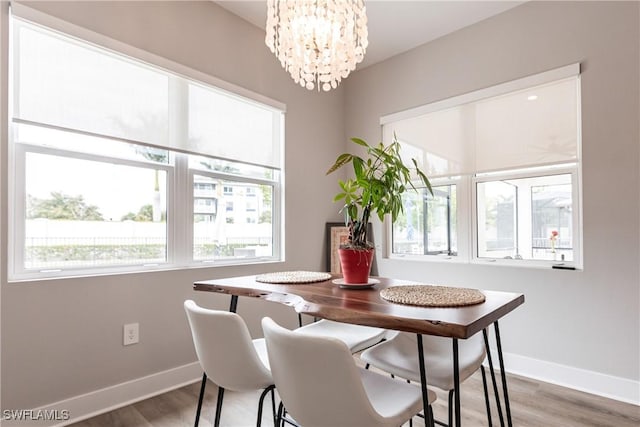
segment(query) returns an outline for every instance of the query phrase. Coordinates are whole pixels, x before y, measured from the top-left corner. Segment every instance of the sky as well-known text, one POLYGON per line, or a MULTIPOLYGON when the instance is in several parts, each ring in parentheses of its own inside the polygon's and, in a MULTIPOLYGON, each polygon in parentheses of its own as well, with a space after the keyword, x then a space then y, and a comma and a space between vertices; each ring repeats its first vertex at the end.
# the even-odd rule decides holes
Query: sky
MULTIPOLYGON (((105 219, 119 221, 122 216, 130 212, 137 213, 142 205, 152 204, 154 189, 154 173, 152 169, 145 169, 122 165, 108 164, 85 160, 59 157, 36 153, 28 153, 25 179, 27 194, 39 198, 50 198, 51 192, 57 191, 72 196, 82 195, 87 203, 98 206, 105 219)), ((160 175, 161 195, 165 194, 166 173, 161 170, 160 175)), ((163 211, 166 202, 162 200, 163 211)))

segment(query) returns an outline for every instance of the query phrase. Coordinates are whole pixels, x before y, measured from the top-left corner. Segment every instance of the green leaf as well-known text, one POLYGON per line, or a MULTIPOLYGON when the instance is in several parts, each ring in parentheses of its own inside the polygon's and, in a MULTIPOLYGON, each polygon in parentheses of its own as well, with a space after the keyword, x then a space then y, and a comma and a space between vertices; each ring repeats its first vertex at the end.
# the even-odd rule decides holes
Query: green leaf
POLYGON ((350 139, 352 140, 351 141, 357 144, 365 147, 369 147, 369 145, 363 140, 359 138, 354 137, 350 139))
POLYGON ((326 175, 328 175, 351 161, 353 156, 351 154, 347 153, 343 153, 337 158, 334 164, 326 173, 326 175))
POLYGON ((353 162, 352 160, 355 176, 359 179, 364 176, 364 162, 361 158, 357 157, 353 157, 353 162))

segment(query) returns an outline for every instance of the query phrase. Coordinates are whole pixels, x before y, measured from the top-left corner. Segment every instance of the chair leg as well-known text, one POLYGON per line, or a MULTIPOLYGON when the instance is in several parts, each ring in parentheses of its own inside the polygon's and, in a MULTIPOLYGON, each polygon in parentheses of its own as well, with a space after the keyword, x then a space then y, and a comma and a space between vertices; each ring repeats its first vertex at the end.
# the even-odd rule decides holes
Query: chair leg
POLYGON ((206 373, 203 373, 198 403, 194 427, 198 427, 201 410, 204 396, 207 378, 206 373))
POLYGON ((257 424, 256 422, 257 427, 261 427, 262 416, 263 406, 264 400, 267 394, 275 387, 274 385, 270 385, 263 390, 259 399, 258 409, 257 420, 257 424))
POLYGON ((278 407, 277 418, 277 427, 280 427, 284 425, 283 420, 282 411, 283 413, 283 402, 281 401, 278 407))
POLYGON ((489 427, 492 427, 492 421, 490 404, 489 397, 487 380, 484 366, 482 364, 481 367, 481 371, 483 383, 484 395, 485 399, 486 409, 488 424, 489 427))
POLYGON ((453 399, 455 391, 454 390, 450 390, 448 394, 448 426, 451 427, 453 426, 453 399))
POLYGON ((220 387, 218 389, 218 393, 217 400, 215 417, 214 422, 214 427, 219 427, 220 423, 221 414, 222 406, 224 395, 224 388, 220 387))
MULTIPOLYGON (((433 412, 432 406, 430 404, 428 408, 428 409, 430 416, 429 418, 431 422, 430 423, 430 427, 435 427, 435 418, 433 412)), ((448 427, 452 427, 451 425, 448 427)))
POLYGON ((274 424, 274 427, 277 427, 277 414, 275 402, 275 394, 274 389, 275 391, 275 385, 271 390, 271 391, 272 411, 274 424))

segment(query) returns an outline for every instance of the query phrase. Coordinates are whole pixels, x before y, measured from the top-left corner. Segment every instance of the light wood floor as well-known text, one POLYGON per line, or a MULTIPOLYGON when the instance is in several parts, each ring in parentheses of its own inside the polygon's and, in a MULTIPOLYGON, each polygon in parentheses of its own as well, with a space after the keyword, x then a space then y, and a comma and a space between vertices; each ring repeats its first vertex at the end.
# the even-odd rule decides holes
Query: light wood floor
MULTIPOLYGON (((514 426, 523 427, 580 427, 601 426, 640 427, 640 407, 517 376, 508 375, 509 392, 514 426)), ((193 426, 199 391, 199 382, 75 424, 72 427, 188 427, 193 426)), ((226 391, 221 424, 234 427, 255 426, 259 392, 242 393, 226 391)), ((462 420, 465 427, 488 426, 487 421, 480 372, 463 383, 461 396, 462 406, 462 420)), ((199 426, 207 427, 212 425, 217 391, 216 386, 209 381, 199 426)), ((446 422, 446 394, 438 392, 438 400, 434 406, 435 418, 446 422)), ((266 399, 262 426, 268 427, 273 425, 271 420, 270 399, 266 399)), ((500 426, 495 406, 493 411, 493 426, 500 426)), ((414 418, 413 426, 424 427, 422 418, 414 418)))

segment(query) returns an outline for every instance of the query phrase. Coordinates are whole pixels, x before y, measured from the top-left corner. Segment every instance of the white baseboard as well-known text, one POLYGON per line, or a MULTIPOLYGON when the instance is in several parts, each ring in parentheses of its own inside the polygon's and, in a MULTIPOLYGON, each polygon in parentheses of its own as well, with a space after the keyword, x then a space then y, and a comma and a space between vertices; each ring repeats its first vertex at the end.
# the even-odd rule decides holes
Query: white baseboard
MULTIPOLYGON (((81 395, 43 406, 33 410, 34 413, 45 412, 61 414, 65 411, 71 417, 67 420, 52 421, 48 423, 39 420, 38 427, 61 427, 146 399, 193 383, 202 379, 202 369, 198 362, 185 365, 153 374, 81 395)), ((27 425, 24 421, 5 421, 2 427, 23 427, 27 425)))
MULTIPOLYGON (((504 364, 507 372, 569 388, 640 406, 640 381, 635 381, 623 378, 554 363, 531 358, 515 354, 504 353, 504 364)), ((492 350, 492 356, 497 354, 497 350, 492 350)), ((498 365, 494 357, 494 368, 498 365)))

